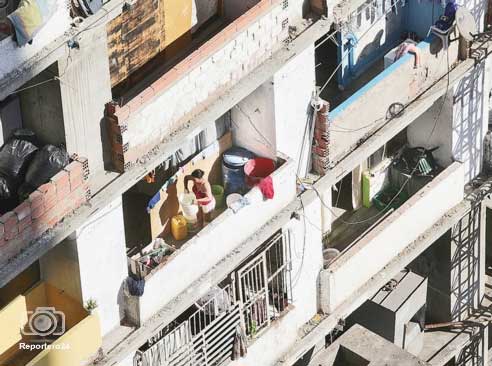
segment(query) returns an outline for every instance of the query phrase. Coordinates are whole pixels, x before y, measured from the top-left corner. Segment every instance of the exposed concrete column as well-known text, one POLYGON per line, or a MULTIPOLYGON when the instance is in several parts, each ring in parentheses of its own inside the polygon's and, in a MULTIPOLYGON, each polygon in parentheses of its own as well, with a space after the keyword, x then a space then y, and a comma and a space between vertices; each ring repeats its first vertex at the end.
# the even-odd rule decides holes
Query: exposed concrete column
POLYGON ((76 153, 89 159, 91 174, 104 169, 104 160, 109 161, 110 149, 106 136, 106 128, 102 122, 105 104, 112 99, 108 56, 106 27, 103 25, 83 33, 77 38, 78 48, 67 49, 65 56, 59 60, 60 86, 66 137, 67 150, 71 153, 76 153))
POLYGON ((123 296, 123 289, 122 285, 128 274, 125 240, 122 202, 120 197, 93 216, 94 217, 77 231, 75 240, 78 254, 78 261, 80 272, 80 283, 82 298, 84 304, 90 299, 96 300, 101 320, 101 326, 103 335, 107 333, 120 324, 120 320, 124 317, 122 300, 123 296))
POLYGON ((451 259, 450 282, 451 316, 451 321, 459 321, 467 319, 479 305, 484 295, 485 257, 484 247, 485 243, 483 232, 485 230, 484 223, 484 217, 480 203, 453 226, 451 233, 451 259))
MULTIPOLYGON (((306 161, 299 162, 301 151, 301 147, 304 146, 306 157, 311 154, 311 150, 312 142, 307 140, 310 131, 306 131, 306 139, 303 144, 307 121, 307 115, 313 93, 316 85, 315 72, 315 63, 314 46, 310 46, 283 66, 273 77, 273 87, 274 91, 276 138, 278 150, 287 155, 295 161, 297 166, 301 165, 303 169, 306 164, 306 161)), ((300 169, 301 173, 306 170, 300 169)))

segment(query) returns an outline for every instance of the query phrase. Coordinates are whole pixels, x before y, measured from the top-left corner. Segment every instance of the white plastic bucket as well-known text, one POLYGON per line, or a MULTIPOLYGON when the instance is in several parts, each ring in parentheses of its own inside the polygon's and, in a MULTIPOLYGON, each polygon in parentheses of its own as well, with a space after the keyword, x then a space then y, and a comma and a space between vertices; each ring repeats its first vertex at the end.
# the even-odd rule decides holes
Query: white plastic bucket
POLYGON ((195 214, 196 215, 192 216, 183 215, 187 223, 187 225, 188 231, 193 233, 198 231, 199 230, 198 223, 197 215, 195 214))
POLYGON ((179 201, 183 211, 183 216, 191 218, 196 217, 196 216, 198 212, 198 205, 195 204, 195 199, 194 194, 188 193, 183 193, 179 195, 179 201))
POLYGON ((234 203, 242 199, 243 196, 241 194, 235 193, 231 193, 233 194, 229 194, 226 199, 226 203, 228 208, 232 208, 230 207, 233 206, 234 203))
POLYGON ((325 270, 340 254, 340 251, 334 248, 328 248, 323 251, 324 265, 325 270))

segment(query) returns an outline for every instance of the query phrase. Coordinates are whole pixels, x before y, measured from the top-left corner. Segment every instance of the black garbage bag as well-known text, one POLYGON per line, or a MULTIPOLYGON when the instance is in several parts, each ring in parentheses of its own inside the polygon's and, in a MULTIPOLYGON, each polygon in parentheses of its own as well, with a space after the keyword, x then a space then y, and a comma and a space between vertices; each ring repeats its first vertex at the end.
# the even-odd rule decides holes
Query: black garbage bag
POLYGON ((34 157, 28 167, 25 177, 25 181, 19 189, 18 193, 21 198, 24 198, 40 186, 48 181, 70 163, 70 158, 66 150, 63 148, 52 145, 45 145, 44 147, 37 151, 34 157))
POLYGON ((6 177, 0 176, 0 216, 7 212, 11 211, 18 205, 18 201, 17 196, 15 193, 15 184, 10 179, 6 177))
POLYGON ((14 130, 9 138, 9 140, 14 139, 22 140, 30 142, 35 145, 39 147, 39 142, 35 133, 32 131, 28 129, 19 128, 14 130))
POLYGON ((0 149, 0 177, 9 182, 3 185, 4 189, 0 193, 0 199, 9 199, 14 195, 22 181, 23 181, 26 170, 37 149, 35 145, 28 141, 16 139, 12 139, 5 144, 0 149), (8 190, 4 188, 8 186, 8 190))

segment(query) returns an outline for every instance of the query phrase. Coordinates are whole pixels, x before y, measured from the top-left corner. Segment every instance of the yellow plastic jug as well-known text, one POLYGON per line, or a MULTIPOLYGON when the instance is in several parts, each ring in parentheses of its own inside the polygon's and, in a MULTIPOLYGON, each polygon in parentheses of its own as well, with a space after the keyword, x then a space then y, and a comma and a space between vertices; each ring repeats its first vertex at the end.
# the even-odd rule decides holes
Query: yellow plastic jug
POLYGON ((171 231, 173 236, 175 240, 185 240, 188 234, 187 227, 187 222, 184 216, 180 215, 179 215, 172 217, 171 224, 171 231))

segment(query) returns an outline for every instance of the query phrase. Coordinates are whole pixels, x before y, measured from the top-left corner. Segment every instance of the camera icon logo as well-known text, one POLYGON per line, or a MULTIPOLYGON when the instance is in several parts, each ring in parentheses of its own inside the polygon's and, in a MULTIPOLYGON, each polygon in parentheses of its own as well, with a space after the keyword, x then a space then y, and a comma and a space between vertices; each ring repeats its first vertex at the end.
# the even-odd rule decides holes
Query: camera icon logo
POLYGON ((53 307, 38 307, 33 311, 27 312, 28 318, 28 322, 21 330, 22 334, 32 336, 48 337, 49 336, 59 336, 65 334, 65 313, 58 311, 53 307))

